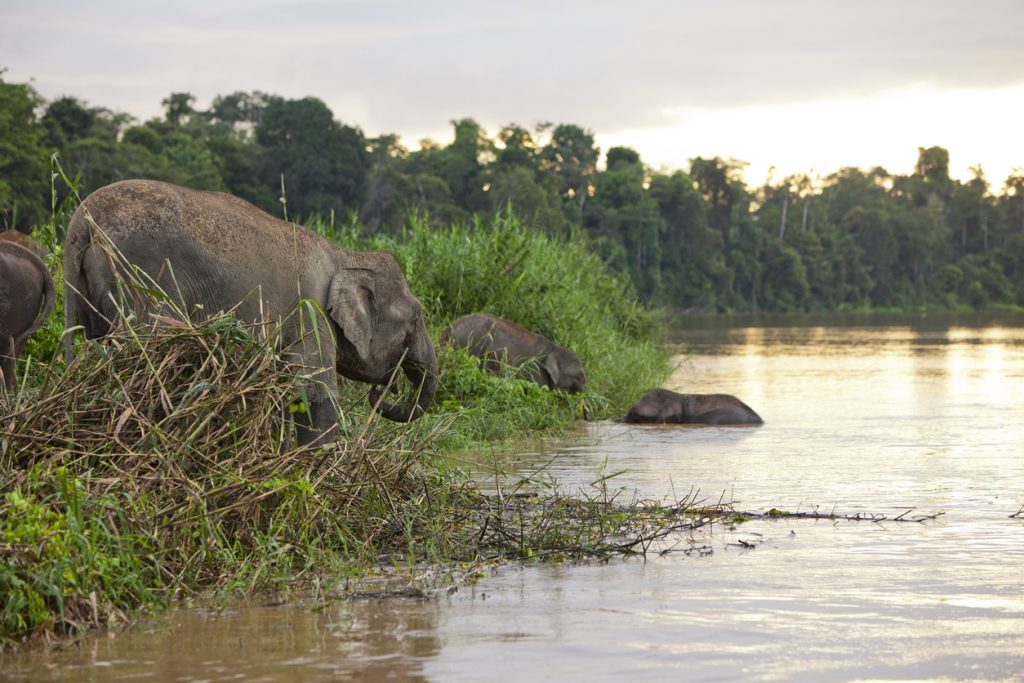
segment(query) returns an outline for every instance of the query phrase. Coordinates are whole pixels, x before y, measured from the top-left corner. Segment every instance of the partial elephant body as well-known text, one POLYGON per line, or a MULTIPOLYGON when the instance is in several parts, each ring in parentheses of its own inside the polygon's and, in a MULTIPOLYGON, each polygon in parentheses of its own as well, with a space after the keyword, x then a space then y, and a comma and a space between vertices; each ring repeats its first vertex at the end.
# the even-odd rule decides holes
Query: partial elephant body
MULTIPOLYGON (((139 305, 120 300, 115 269, 125 271, 121 258, 147 273, 188 317, 199 320, 230 310, 246 323, 280 322, 282 346, 313 376, 306 388, 311 410, 311 429, 299 424, 299 443, 324 439, 338 420, 336 371, 349 378, 383 386, 400 365, 418 393, 401 404, 380 403, 381 391, 376 385, 370 395, 380 414, 401 422, 419 417, 431 402, 436 388, 437 364, 419 303, 409 290, 403 272, 391 253, 346 251, 308 229, 275 218, 241 199, 222 193, 198 191, 154 181, 130 180, 104 187, 87 197, 69 223, 64 259, 66 285, 65 327, 82 324, 89 339, 104 336, 118 319, 121 306, 132 312, 139 305), (317 306, 299 306, 306 299, 317 306)), ((71 335, 66 336, 66 355, 71 359, 71 335)), ((134 311, 140 314, 166 311, 134 311)))
POLYGON ((14 229, 8 229, 0 232, 0 242, 11 242, 27 248, 35 254, 41 259, 45 259, 48 255, 48 250, 41 244, 29 236, 14 229))
POLYGON ((577 354, 560 346, 544 336, 526 329, 511 321, 487 313, 474 313, 455 320, 442 334, 442 343, 447 343, 456 348, 465 348, 471 355, 484 359, 488 370, 496 372, 501 362, 519 367, 532 360, 536 361, 529 370, 530 378, 539 385, 572 393, 584 392, 586 381, 583 366, 577 354))
POLYGON ((11 391, 15 388, 16 368, 16 359, 23 352, 26 342, 45 322, 54 308, 56 296, 53 279, 45 265, 35 253, 11 241, 0 241, 0 372, 5 390, 11 391))
POLYGON ((723 394, 683 394, 664 389, 653 389, 644 394, 631 408, 623 421, 629 423, 663 423, 725 425, 763 424, 761 417, 752 409, 734 396, 723 394))

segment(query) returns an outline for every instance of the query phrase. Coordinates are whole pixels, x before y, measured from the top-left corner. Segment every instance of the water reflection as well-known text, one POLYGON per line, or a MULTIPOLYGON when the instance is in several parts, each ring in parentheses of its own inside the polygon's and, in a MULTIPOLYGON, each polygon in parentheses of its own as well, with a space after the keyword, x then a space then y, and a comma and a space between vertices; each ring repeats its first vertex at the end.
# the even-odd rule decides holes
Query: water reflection
POLYGON ((9 656, 3 663, 0 679, 34 681, 101 681, 127 679, 148 679, 160 681, 244 681, 383 680, 407 682, 424 680, 419 662, 437 654, 442 646, 437 628, 439 606, 436 602, 406 599, 376 599, 337 603, 313 610, 309 605, 239 606, 222 612, 183 610, 119 636, 88 639, 69 651, 41 653, 33 657, 9 656))
POLYGON ((714 500, 723 495, 742 509, 825 510, 898 513, 909 508, 946 515, 924 524, 782 520, 749 522, 694 539, 714 551, 706 556, 675 554, 601 564, 508 568, 441 601, 362 601, 313 612, 308 607, 246 608, 221 615, 187 612, 130 635, 92 640, 86 651, 4 660, 4 678, 15 680, 101 680, 134 676, 165 680, 345 680, 516 681, 529 680, 737 680, 1024 679, 1024 519, 1009 518, 1024 502, 1024 324, 1001 318, 996 327, 972 327, 962 320, 931 317, 838 327, 819 321, 792 327, 774 320, 734 325, 691 323, 679 333, 680 353, 669 387, 680 391, 734 393, 766 418, 760 429, 638 426, 607 422, 582 425, 577 432, 476 455, 478 472, 495 463, 507 479, 541 471, 569 488, 590 487, 601 474, 623 471, 608 483, 641 497, 680 496, 693 489, 714 500))

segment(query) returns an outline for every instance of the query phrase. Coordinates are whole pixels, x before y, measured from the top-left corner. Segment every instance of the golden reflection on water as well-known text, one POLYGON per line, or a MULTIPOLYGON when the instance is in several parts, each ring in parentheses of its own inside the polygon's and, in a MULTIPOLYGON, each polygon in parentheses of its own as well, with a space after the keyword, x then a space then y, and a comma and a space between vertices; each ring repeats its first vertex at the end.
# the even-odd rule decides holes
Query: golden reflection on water
POLYGON ((780 520, 722 526, 694 540, 714 549, 709 556, 666 555, 604 564, 510 568, 438 601, 355 601, 314 611, 305 606, 237 608, 220 615, 189 610, 119 637, 90 639, 77 651, 0 660, 1 680, 108 680, 118 677, 170 681, 227 680, 395 680, 399 681, 644 680, 1024 680, 1024 520, 1010 518, 1024 503, 1024 326, 979 328, 929 321, 925 324, 847 327, 752 327, 686 330, 670 388, 693 393, 733 392, 767 419, 763 428, 638 427, 610 422, 582 425, 580 432, 488 452, 505 472, 522 475, 543 467, 568 488, 587 487, 603 472, 626 471, 609 483, 650 498, 697 489, 711 500, 724 495, 740 508, 898 513, 908 509, 946 514, 925 524, 780 520), (754 548, 738 547, 738 540, 754 541, 754 548))

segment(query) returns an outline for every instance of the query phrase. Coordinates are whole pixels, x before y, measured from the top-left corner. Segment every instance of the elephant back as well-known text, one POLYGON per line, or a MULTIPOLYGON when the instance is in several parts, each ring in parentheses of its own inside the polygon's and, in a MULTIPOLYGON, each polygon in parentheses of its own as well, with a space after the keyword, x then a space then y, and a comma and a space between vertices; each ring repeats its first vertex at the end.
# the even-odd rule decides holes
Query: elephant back
POLYGON ((14 339, 14 348, 16 353, 20 352, 29 338, 44 324, 54 309, 56 300, 54 281, 48 268, 39 256, 30 249, 12 241, 0 241, 0 257, 4 257, 11 271, 4 274, 3 288, 0 292, 0 311, 5 319, 10 334, 14 339), (11 326, 11 322, 15 317, 19 318, 22 324, 11 326), (28 306, 30 310, 22 310, 17 309, 28 306))

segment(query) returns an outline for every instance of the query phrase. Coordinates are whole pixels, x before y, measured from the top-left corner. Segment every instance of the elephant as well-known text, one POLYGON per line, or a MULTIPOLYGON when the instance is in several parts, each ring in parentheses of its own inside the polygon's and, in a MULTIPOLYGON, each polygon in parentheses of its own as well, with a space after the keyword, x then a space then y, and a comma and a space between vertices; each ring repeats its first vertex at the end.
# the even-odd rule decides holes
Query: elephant
POLYGON ((39 257, 29 249, 11 241, 0 241, 0 373, 5 391, 13 391, 16 387, 16 359, 23 351, 27 341, 45 322, 53 310, 56 301, 54 281, 48 269, 39 257))
POLYGON ((752 409, 734 396, 725 394, 683 394, 659 388, 648 391, 632 406, 623 421, 627 423, 661 423, 727 425, 756 425, 763 424, 762 418, 752 409))
MULTIPOLYGON (((69 222, 64 254, 66 331, 81 324, 87 338, 98 338, 110 332, 126 302, 118 297, 117 277, 126 272, 125 261, 148 275, 184 314, 198 321, 230 309, 241 322, 252 323, 279 322, 281 349, 310 375, 303 380, 310 415, 295 420, 298 445, 321 445, 338 428, 338 376, 372 384, 368 400, 378 413, 393 421, 405 422, 419 418, 432 402, 437 386, 438 365, 419 301, 412 294, 399 263, 391 253, 348 251, 309 229, 276 218, 244 200, 225 193, 201 191, 152 180, 124 180, 96 190, 83 201, 69 222), (410 391, 395 404, 382 400, 385 386, 399 367, 410 382, 410 391)), ((73 359, 72 334, 65 333, 65 355, 69 362, 73 359)), ((150 310, 158 304, 145 304, 149 313, 166 313, 150 310)))
POLYGON ((531 379, 541 386, 572 393, 580 393, 585 390, 586 380, 582 362, 576 353, 559 345, 542 335, 526 329, 511 321, 486 313, 474 313, 458 319, 443 331, 441 341, 455 348, 465 348, 471 355, 484 359, 486 367, 493 372, 497 370, 501 361, 514 365, 521 365, 532 359, 537 360, 528 371, 531 379))
POLYGON ((14 229, 8 229, 0 232, 0 242, 9 242, 17 244, 26 248, 35 253, 41 259, 45 259, 49 254, 48 249, 31 237, 21 232, 14 229))

